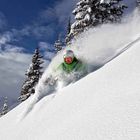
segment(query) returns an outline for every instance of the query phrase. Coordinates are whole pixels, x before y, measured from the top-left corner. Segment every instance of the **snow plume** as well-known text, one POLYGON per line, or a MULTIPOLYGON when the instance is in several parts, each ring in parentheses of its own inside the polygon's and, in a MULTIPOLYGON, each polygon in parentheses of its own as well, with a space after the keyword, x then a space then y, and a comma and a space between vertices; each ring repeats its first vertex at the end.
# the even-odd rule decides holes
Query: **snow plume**
POLYGON ((107 24, 97 28, 93 28, 87 31, 80 35, 76 41, 73 41, 71 48, 76 53, 78 57, 84 61, 88 62, 92 67, 89 68, 89 71, 92 71, 95 65, 103 65, 107 62, 113 58, 125 48, 128 44, 132 42, 136 39, 140 37, 140 26, 139 21, 140 23, 140 18, 136 10, 133 15, 132 17, 132 15, 126 19, 120 24, 107 24))
MULTIPOLYGON (((88 71, 89 73, 96 70, 110 61, 117 56, 117 55, 122 53, 125 49, 126 48, 128 48, 129 44, 138 38, 139 38, 140 34, 140 18, 137 14, 137 12, 135 12, 133 16, 129 17, 126 19, 120 24, 116 24, 112 25, 113 24, 108 24, 101 26, 100 27, 91 29, 85 32, 78 37, 77 40, 72 42, 71 46, 69 46, 65 49, 70 49, 74 51, 78 59, 80 59, 88 64, 88 71)), ((22 118, 26 116, 33 108, 36 103, 43 97, 50 94, 51 93, 55 93, 56 89, 52 88, 49 86, 45 85, 45 81, 49 76, 50 74, 55 75, 53 72, 54 69, 59 66, 59 65, 63 60, 63 51, 58 54, 52 61, 48 68, 46 70, 41 79, 36 87, 36 92, 30 99, 30 103, 28 104, 26 109, 22 115, 22 118)))

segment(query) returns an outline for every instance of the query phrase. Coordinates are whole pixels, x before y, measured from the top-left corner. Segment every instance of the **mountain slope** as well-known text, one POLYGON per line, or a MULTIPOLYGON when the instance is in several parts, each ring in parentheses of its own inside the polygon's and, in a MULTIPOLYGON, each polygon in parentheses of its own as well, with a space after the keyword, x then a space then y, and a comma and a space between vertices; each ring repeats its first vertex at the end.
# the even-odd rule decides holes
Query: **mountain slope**
POLYGON ((138 43, 132 47, 97 71, 90 74, 76 83, 69 86, 52 95, 48 96, 44 98, 36 104, 32 111, 23 119, 23 113, 26 106, 31 100, 28 100, 0 119, 0 135, 1 140, 19 139, 22 140, 43 140, 47 139, 52 140, 95 140, 113 140, 140 140, 140 88, 139 84, 140 78, 140 62, 139 64, 140 56, 140 43, 138 43))

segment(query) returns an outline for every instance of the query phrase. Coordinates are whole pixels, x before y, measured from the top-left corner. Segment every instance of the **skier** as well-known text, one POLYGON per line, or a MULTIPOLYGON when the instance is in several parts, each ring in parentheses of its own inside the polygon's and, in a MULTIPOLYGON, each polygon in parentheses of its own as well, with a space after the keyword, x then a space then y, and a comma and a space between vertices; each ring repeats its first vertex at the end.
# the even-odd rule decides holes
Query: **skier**
POLYGON ((69 83, 75 81, 76 81, 82 77, 87 73, 86 66, 83 62, 76 58, 76 56, 75 56, 73 51, 71 50, 66 50, 64 53, 63 58, 63 62, 55 69, 53 73, 54 73, 54 75, 49 77, 47 80, 47 84, 48 82, 51 83, 53 86, 55 82, 60 79, 60 80, 69 81, 69 83))
POLYGON ((60 65, 58 68, 58 70, 59 70, 68 74, 69 74, 73 72, 77 72, 80 73, 78 72, 82 73, 80 72, 84 73, 86 69, 84 63, 83 65, 82 61, 78 60, 74 54, 75 53, 71 50, 66 50, 63 56, 63 60, 64 60, 60 65))

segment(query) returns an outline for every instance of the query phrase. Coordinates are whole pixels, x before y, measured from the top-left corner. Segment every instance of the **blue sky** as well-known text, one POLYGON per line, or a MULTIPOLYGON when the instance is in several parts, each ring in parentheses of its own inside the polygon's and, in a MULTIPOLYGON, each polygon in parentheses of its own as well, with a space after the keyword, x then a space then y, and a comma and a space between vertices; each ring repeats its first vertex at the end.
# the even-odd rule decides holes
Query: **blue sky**
POLYGON ((71 16, 71 13, 77 1, 78 0, 70 0, 72 1, 66 0, 0 0, 0 44, 1 48, 6 46, 11 47, 20 47, 26 49, 27 52, 32 52, 35 48, 37 46, 43 42, 45 44, 46 42, 47 47, 51 47, 56 39, 57 39, 59 33, 61 33, 63 37, 65 35, 66 27, 69 16, 71 16))
MULTIPOLYGON (((25 1, 21 0, 20 1, 18 0, 11 0, 13 1, 7 0, 1 0, 0 5, 0 9, 4 14, 9 22, 9 25, 12 27, 21 27, 26 23, 28 23, 35 18, 40 10, 44 8, 46 4, 44 0, 37 1, 33 0, 23 0, 25 1)), ((47 5, 48 6, 52 5, 49 0, 48 0, 47 5)))

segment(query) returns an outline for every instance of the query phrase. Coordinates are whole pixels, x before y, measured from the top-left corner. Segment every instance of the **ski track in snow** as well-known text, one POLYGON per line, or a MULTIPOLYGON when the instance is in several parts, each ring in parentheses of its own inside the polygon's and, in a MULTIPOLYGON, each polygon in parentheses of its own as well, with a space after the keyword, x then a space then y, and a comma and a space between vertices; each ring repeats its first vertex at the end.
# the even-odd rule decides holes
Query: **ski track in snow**
MULTIPOLYGON (((90 29, 90 30, 85 32, 79 36, 77 40, 72 42, 72 44, 69 48, 73 50, 76 54, 76 56, 84 62, 89 62, 87 63, 88 67, 88 73, 90 73, 98 69, 103 66, 122 53, 132 46, 140 40, 140 18, 137 13, 137 11, 135 11, 133 16, 127 18, 123 23, 115 25, 104 25, 98 28, 94 29, 90 29)), ((47 95, 51 94, 55 95, 56 93, 56 89, 49 87, 44 84, 46 79, 50 73, 53 75, 53 69, 59 65, 62 61, 63 57, 63 51, 62 51, 54 58, 48 68, 47 68, 39 82, 39 83, 36 87, 36 92, 28 101, 28 103, 25 109, 20 116, 20 120, 24 119, 33 109, 37 102, 47 95)))

